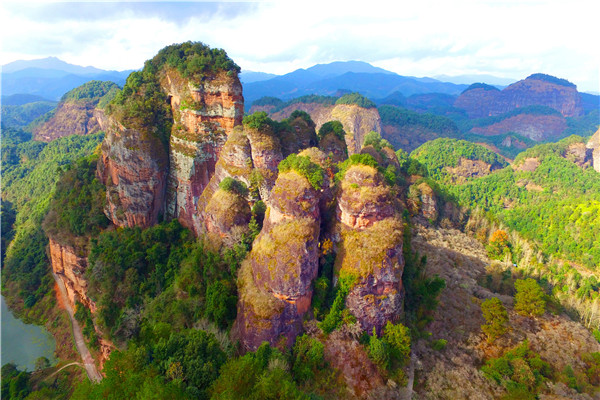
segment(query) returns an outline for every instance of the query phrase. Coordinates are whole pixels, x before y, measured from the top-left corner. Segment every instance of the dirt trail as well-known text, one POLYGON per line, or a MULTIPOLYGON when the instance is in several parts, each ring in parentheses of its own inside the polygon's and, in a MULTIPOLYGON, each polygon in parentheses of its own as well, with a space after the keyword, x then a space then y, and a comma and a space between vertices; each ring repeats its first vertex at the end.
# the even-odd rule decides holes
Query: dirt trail
POLYGON ((82 359, 84 367, 90 380, 94 382, 99 382, 102 380, 102 376, 98 371, 96 367, 95 362, 85 343, 81 328, 74 316, 74 312, 67 300, 66 289, 62 280, 53 271, 53 276, 58 285, 59 290, 62 298, 64 307, 69 315, 72 325, 74 337, 77 349, 82 359))

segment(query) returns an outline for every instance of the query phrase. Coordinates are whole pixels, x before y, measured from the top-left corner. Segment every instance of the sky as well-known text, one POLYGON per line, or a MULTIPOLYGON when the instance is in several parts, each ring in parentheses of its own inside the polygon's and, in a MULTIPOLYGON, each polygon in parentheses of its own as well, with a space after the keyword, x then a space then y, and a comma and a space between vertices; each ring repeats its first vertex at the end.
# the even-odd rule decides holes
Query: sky
POLYGON ((336 61, 358 60, 408 76, 423 76, 485 74, 518 80, 534 73, 541 72, 567 79, 584 91, 600 92, 600 54, 598 42, 597 0, 514 0, 497 1, 477 0, 343 1, 209 2, 67 2, 59 3, 3 0, 0 4, 1 48, 1 65, 20 59, 32 59, 53 56, 74 64, 112 70, 136 69, 166 45, 192 40, 223 49, 244 70, 282 74, 321 63, 336 61))

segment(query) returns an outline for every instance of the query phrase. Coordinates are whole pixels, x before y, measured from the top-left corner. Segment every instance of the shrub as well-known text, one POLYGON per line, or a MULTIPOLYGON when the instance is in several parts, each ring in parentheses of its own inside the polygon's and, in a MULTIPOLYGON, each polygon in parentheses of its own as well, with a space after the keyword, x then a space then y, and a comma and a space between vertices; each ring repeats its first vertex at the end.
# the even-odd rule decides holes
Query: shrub
POLYGON ((544 314, 546 305, 545 294, 543 290, 535 280, 530 278, 524 280, 519 279, 515 281, 515 287, 516 291, 515 298, 515 303, 514 307, 516 312, 522 315, 530 317, 540 316, 544 314))
POLYGON ((484 301, 481 305, 482 312, 487 323, 481 326, 482 330, 487 336, 488 343, 491 343, 497 338, 508 332, 509 326, 508 314, 502 302, 498 298, 494 297, 484 301))
POLYGON ((324 123, 319 130, 318 134, 319 140, 322 140, 327 134, 332 133, 336 136, 341 140, 345 140, 345 132, 342 123, 339 121, 335 120, 324 123))
POLYGON ((309 380, 314 378, 315 374, 319 369, 323 368, 325 364, 324 359, 324 345, 320 341, 305 334, 297 338, 293 350, 294 361, 293 362, 292 370, 296 379, 301 382, 309 380))
POLYGON ((351 166, 356 165, 364 165, 372 167, 379 170, 379 165, 375 159, 371 155, 367 154, 353 154, 346 160, 338 164, 338 172, 335 176, 336 180, 341 181, 344 177, 347 171, 351 166))
POLYGON ((353 93, 347 94, 341 97, 337 100, 335 104, 355 104, 363 108, 375 108, 376 104, 375 103, 359 93, 355 92, 353 93))
POLYGON ((306 178, 315 190, 320 190, 324 177, 324 171, 320 166, 312 162, 309 157, 303 156, 299 156, 296 154, 290 154, 287 158, 281 161, 278 167, 279 172, 282 173, 294 170, 306 178))
POLYGON ((249 191, 245 183, 231 177, 226 177, 220 182, 219 187, 221 189, 228 192, 237 194, 243 197, 247 196, 249 191))
POLYGON ((410 330, 400 323, 394 324, 388 321, 384 329, 383 339, 389 346, 390 357, 402 364, 403 364, 409 359, 411 348, 410 330))

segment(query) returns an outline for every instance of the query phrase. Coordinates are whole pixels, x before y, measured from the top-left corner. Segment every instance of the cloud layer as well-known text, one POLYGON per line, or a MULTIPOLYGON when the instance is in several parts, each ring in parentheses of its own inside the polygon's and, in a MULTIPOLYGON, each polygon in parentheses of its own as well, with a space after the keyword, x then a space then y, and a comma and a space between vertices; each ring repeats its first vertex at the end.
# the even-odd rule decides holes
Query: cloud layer
POLYGON ((542 72, 568 79, 578 85, 581 90, 599 91, 600 54, 597 50, 596 7, 593 1, 490 1, 480 0, 430 1, 393 2, 329 2, 221 3, 191 2, 169 3, 43 3, 3 2, 0 7, 3 32, 2 64, 15 60, 55 56, 72 63, 120 70, 138 68, 164 46, 189 40, 197 40, 225 50, 243 69, 277 73, 284 73, 316 64, 339 60, 361 60, 406 75, 418 76, 484 74, 520 79, 532 73, 542 72))

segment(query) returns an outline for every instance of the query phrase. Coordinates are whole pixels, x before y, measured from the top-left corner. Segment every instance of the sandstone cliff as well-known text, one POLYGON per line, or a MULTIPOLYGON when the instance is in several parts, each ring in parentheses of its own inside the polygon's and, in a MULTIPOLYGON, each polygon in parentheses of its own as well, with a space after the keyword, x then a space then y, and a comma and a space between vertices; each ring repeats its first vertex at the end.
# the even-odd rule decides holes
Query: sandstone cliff
MULTIPOLYGON (((88 297, 88 283, 84 275, 88 265, 88 260, 84 250, 76 248, 75 246, 62 244, 49 236, 49 254, 51 263, 52 271, 63 283, 66 290, 68 304, 73 312, 76 310, 76 303, 80 303, 89 310, 94 317, 98 309, 95 302, 88 297)), ((98 341, 100 352, 100 357, 99 361, 101 370, 114 347, 111 342, 99 336, 98 341)), ((96 331, 100 336, 102 333, 96 327, 96 331)))
POLYGON ((482 127, 474 127, 470 132, 480 135, 488 136, 505 134, 509 132, 513 132, 536 141, 549 140, 555 140, 560 137, 567 127, 566 119, 559 115, 546 115, 520 114, 515 116, 507 118, 499 122, 482 127))
POLYGON ((381 134, 381 119, 376 108, 363 108, 353 104, 326 105, 313 103, 297 103, 287 107, 280 111, 271 115, 272 118, 279 120, 289 117, 293 111, 299 110, 307 112, 315 123, 317 131, 325 123, 334 120, 340 121, 342 124, 346 133, 345 141, 350 155, 360 153, 363 141, 367 133, 374 131, 381 134))
POLYGON ((370 332, 375 328, 379 333, 387 321, 397 321, 402 314, 403 304, 403 291, 401 279, 404 263, 402 252, 403 223, 398 215, 391 189, 383 181, 383 177, 372 167, 361 165, 354 165, 348 169, 342 181, 340 194, 338 196, 337 223, 334 236, 338 238, 335 268, 338 277, 353 276, 354 284, 346 300, 346 304, 349 310, 357 319, 365 331, 370 332))
POLYGON ((160 139, 153 135, 136 129, 128 129, 113 118, 104 116, 102 112, 97 112, 100 124, 106 132, 106 136, 102 144, 102 153, 98 165, 98 176, 105 186, 107 190, 106 194, 107 202, 105 213, 111 222, 120 227, 128 227, 139 226, 143 228, 156 224, 160 215, 164 212, 166 187, 169 162, 167 152, 160 139))
POLYGON ((177 70, 166 69, 160 79, 162 88, 170 100, 174 121, 169 144, 169 158, 170 162, 167 201, 167 217, 178 218, 182 224, 198 234, 202 231, 202 220, 196 211, 198 200, 214 173, 219 154, 228 135, 232 133, 234 126, 241 124, 243 115, 243 105, 242 88, 237 76, 230 76, 225 71, 198 82, 183 78, 177 70))
POLYGON ((107 216, 117 226, 138 226, 145 227, 155 224, 164 212, 168 218, 178 218, 182 224, 198 234, 203 230, 203 221, 197 210, 199 199, 214 174, 220 151, 235 126, 241 124, 243 113, 242 89, 238 76, 239 68, 220 50, 211 49, 200 43, 187 43, 169 46, 162 50, 151 60, 147 61, 143 70, 131 74, 123 90, 108 107, 109 117, 104 118, 107 134, 102 147, 102 156, 97 171, 107 188, 107 216))
POLYGON ((586 147, 592 150, 592 165, 596 171, 600 172, 600 129, 598 129, 588 142, 586 147))
POLYGON ((579 116, 583 114, 581 96, 577 91, 576 86, 566 81, 543 74, 534 74, 525 79, 512 84, 500 91, 482 87, 477 87, 464 91, 456 100, 453 106, 466 110, 470 118, 479 118, 499 115, 523 107, 535 105, 542 105, 555 109, 565 117, 579 116))
POLYGON ((290 171, 279 175, 272 192, 271 201, 266 213, 263 229, 254 242, 252 251, 242 265, 238 280, 240 299, 238 303, 238 314, 234 329, 245 350, 255 350, 264 340, 274 345, 292 346, 296 337, 302 331, 302 317, 310 308, 312 293, 312 282, 317 275, 319 258, 318 245, 320 226, 319 195, 306 178, 294 171, 290 171))

